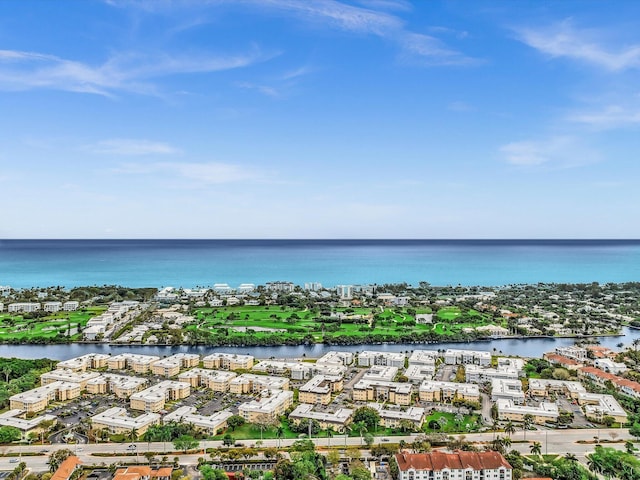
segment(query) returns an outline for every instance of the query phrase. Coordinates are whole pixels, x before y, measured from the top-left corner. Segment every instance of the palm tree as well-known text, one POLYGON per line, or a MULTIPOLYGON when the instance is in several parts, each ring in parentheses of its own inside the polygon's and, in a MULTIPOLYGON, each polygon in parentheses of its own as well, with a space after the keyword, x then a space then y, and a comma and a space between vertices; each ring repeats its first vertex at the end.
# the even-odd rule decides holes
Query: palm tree
POLYGON ((533 423, 534 417, 530 414, 526 414, 523 419, 523 427, 522 425, 523 431, 523 437, 525 441, 526 439, 526 431, 530 428, 533 423))
POLYGON ((362 422, 355 422, 352 427, 354 431, 355 430, 358 431, 361 439, 361 446, 363 443, 363 434, 368 432, 368 430, 365 423, 361 421, 362 422))
POLYGON ((284 434, 284 427, 283 429, 282 425, 279 425, 276 430, 277 446, 277 448, 280 448, 280 441, 284 434))
POLYGON ((504 428, 504 432, 508 435, 512 435, 515 433, 516 429, 512 422, 510 420, 505 426, 504 428))
POLYGON ((533 455, 540 456, 541 452, 541 443, 539 442, 534 442, 530 447, 531 454, 533 455))
POLYGON ((334 428, 331 426, 329 426, 326 431, 327 435, 327 445, 329 448, 330 444, 330 440, 334 435, 334 428))
POLYGON ((577 462, 578 460, 575 454, 571 453, 567 453, 564 458, 568 461, 573 462, 577 462))
POLYGON ((603 473, 604 469, 604 463, 602 459, 599 455, 594 455, 592 454, 587 457, 587 463, 588 469, 592 472, 597 475, 603 473))
POLYGON ((505 450, 506 450, 511 447, 512 443, 512 441, 510 437, 506 436, 503 438, 502 439, 502 444, 505 450))

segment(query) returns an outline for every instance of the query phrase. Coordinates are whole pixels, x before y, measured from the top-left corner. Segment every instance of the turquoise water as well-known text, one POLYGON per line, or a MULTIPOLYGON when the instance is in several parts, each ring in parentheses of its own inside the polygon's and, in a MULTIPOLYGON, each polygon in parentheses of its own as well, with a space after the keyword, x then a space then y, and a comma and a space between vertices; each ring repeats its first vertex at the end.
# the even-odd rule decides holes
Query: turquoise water
POLYGON ((268 281, 285 280, 300 284, 313 281, 329 286, 338 284, 420 282, 426 281, 434 285, 503 285, 513 283, 561 282, 567 283, 640 281, 640 241, 579 240, 575 241, 505 240, 494 241, 404 240, 0 240, 0 285, 8 284, 14 287, 46 286, 59 285, 67 287, 100 284, 118 284, 130 286, 179 286, 190 287, 226 283, 235 286, 241 283, 263 284, 268 281))

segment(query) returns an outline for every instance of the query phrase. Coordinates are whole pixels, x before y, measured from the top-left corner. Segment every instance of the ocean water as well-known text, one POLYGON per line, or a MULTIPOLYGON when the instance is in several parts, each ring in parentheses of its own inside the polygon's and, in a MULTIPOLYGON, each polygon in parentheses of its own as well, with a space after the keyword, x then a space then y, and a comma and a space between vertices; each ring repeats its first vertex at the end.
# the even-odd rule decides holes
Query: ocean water
POLYGON ((477 285, 494 286, 519 283, 558 282, 564 283, 640 281, 640 241, 636 240, 39 240, 0 240, 0 285, 10 285, 16 288, 36 286, 66 286, 117 284, 135 287, 146 286, 176 286, 191 287, 227 283, 232 286, 247 283, 263 284, 275 280, 291 281, 301 285, 307 282, 320 282, 324 285, 405 282, 416 285, 422 280, 437 285, 477 285))

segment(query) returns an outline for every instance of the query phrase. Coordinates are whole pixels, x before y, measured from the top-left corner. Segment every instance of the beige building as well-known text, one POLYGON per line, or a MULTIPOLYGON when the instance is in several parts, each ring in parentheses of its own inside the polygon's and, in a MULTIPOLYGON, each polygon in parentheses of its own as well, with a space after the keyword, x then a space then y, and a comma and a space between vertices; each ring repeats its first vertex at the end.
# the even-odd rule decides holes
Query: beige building
POLYGON ((58 369, 42 374, 40 378, 42 386, 59 381, 74 383, 76 383, 80 385, 81 390, 85 390, 88 382, 100 376, 100 373, 96 372, 89 372, 83 371, 79 372, 75 372, 71 370, 58 369))
POLYGON ((239 405, 239 415, 243 417, 246 422, 252 423, 259 421, 263 418, 275 419, 284 414, 287 408, 293 404, 293 392, 286 390, 264 390, 258 399, 239 405))
POLYGON ((437 381, 426 380, 419 386, 419 397, 421 401, 438 402, 451 402, 455 400, 460 400, 472 402, 480 402, 480 394, 478 385, 474 384, 437 381))
POLYGON ((405 410, 389 409, 385 409, 382 404, 376 403, 369 404, 369 406, 375 409, 380 416, 380 422, 382 426, 389 428, 398 428, 401 424, 402 421, 408 421, 412 423, 417 431, 423 425, 426 413, 424 408, 414 407, 410 407, 405 410))
POLYGON ((138 436, 143 435, 151 425, 156 425, 160 423, 160 416, 156 413, 146 413, 133 417, 129 416, 125 408, 114 407, 92 417, 91 418, 92 428, 98 430, 107 429, 110 434, 125 434, 135 430, 138 436))
POLYGON ((130 369, 139 374, 143 374, 151 371, 152 364, 161 359, 157 356, 133 354, 127 353, 122 354, 111 357, 107 360, 107 368, 111 370, 119 370, 130 369))
POLYGON ((344 432, 346 426, 351 420, 354 411, 350 409, 341 408, 332 413, 326 412, 319 412, 313 411, 314 405, 302 403, 293 411, 289 415, 289 420, 297 424, 304 419, 309 419, 316 420, 322 429, 327 429, 331 427, 338 432, 344 432))
POLYGON ((186 383, 166 380, 134 394, 130 398, 130 409, 148 412, 158 412, 163 410, 167 401, 179 400, 190 396, 190 385, 186 383))
POLYGON ((407 383, 365 380, 364 379, 359 381, 354 385, 352 394, 354 401, 368 402, 375 401, 389 402, 399 405, 410 405, 411 401, 411 397, 413 389, 411 384, 407 383))
POLYGON ((260 393, 264 390, 289 390, 289 379, 284 377, 280 377, 264 375, 243 374, 230 381, 229 391, 234 394, 260 393))
POLYGON ((327 405, 331 402, 332 394, 342 391, 343 387, 343 380, 341 376, 334 376, 316 375, 299 389, 299 401, 302 403, 327 405))
POLYGON ((537 397, 547 397, 552 394, 562 394, 568 396, 573 399, 577 399, 581 394, 587 392, 583 385, 579 382, 548 379, 533 379, 529 379, 529 395, 537 397))
POLYGON ((181 373, 178 377, 178 381, 188 383, 194 388, 199 387, 205 387, 217 392, 225 392, 229 391, 230 383, 237 375, 236 373, 229 371, 222 371, 197 368, 181 373))
POLYGON ((86 391, 91 394, 105 394, 112 393, 119 398, 128 398, 135 393, 140 391, 147 385, 147 380, 142 378, 129 376, 105 373, 94 379, 87 382, 86 391))
POLYGON ((227 410, 217 412, 209 416, 197 415, 195 407, 183 406, 164 416, 162 420, 164 424, 172 422, 191 424, 200 430, 212 435, 214 435, 227 427, 227 419, 234 415, 227 410))
POLYGON ((203 367, 207 369, 240 370, 241 369, 250 370, 254 364, 254 357, 249 355, 241 355, 225 353, 214 353, 203 358, 203 367))
POLYGON ((168 377, 172 377, 178 375, 181 369, 196 367, 200 364, 200 359, 199 355, 195 354, 178 353, 152 363, 151 370, 153 374, 168 377))
POLYGON ((358 366, 374 366, 372 365, 391 366, 402 368, 405 366, 406 354, 399 352, 390 352, 368 351, 364 351, 358 354, 358 366))
POLYGON ((501 420, 508 420, 518 422, 523 422, 526 415, 530 415, 532 419, 533 423, 541 425, 551 422, 552 423, 556 422, 559 415, 558 407, 555 403, 545 402, 541 402, 538 407, 522 405, 515 405, 512 400, 501 399, 496 402, 498 409, 498 418, 501 420))
POLYGON ((57 381, 10 397, 10 409, 15 410, 23 410, 28 414, 45 410, 50 402, 71 400, 80 396, 81 389, 79 384, 60 381, 57 381))
POLYGON ((82 372, 88 369, 99 369, 107 367, 107 361, 112 356, 104 354, 92 353, 60 362, 55 366, 58 369, 70 370, 76 372, 82 372))
POLYGON ((628 415, 618 402, 612 395, 605 394, 585 393, 580 394, 578 398, 578 402, 582 407, 585 412, 586 417, 596 422, 601 423, 604 417, 612 417, 616 423, 625 424, 628 420, 628 415))

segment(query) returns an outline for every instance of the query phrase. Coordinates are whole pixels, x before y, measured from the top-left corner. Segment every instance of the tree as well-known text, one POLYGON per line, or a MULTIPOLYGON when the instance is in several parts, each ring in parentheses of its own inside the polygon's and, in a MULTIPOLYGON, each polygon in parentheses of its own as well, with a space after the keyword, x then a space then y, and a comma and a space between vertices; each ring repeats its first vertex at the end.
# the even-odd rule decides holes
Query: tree
POLYGON ((227 419, 227 424, 229 428, 233 431, 238 427, 244 425, 245 421, 245 420, 242 416, 238 415, 233 415, 227 419))
POLYGON ((252 423, 257 426, 260 431, 260 435, 261 435, 260 439, 263 440, 263 432, 268 429, 276 427, 280 425, 280 421, 276 418, 270 415, 264 414, 259 414, 252 423))
POLYGON ((539 442, 534 442, 530 447, 531 454, 534 455, 538 456, 541 455, 541 443, 539 442))
POLYGON ((526 441, 526 431, 532 426, 534 419, 533 415, 529 414, 525 414, 523 418, 523 427, 522 425, 523 431, 523 437, 526 441))
POLYGON ((230 446, 234 444, 234 439, 230 434, 226 434, 223 438, 223 445, 228 446, 230 446))
POLYGON ((49 466, 51 472, 55 472, 63 461, 69 457, 75 454, 69 449, 61 449, 52 453, 49 457, 49 466))
POLYGON ((629 432, 631 436, 638 438, 636 439, 640 439, 640 423, 636 422, 634 422, 629 429, 629 432))
POLYGON ((504 432, 508 435, 512 435, 515 433, 516 429, 512 422, 510 421, 505 425, 504 432))
POLYGON ((371 447, 375 440, 374 436, 372 434, 368 433, 364 435, 364 442, 367 446, 369 448, 371 447))
POLYGON ((378 412, 373 408, 364 406, 359 408, 354 412, 353 421, 355 423, 361 422, 365 425, 367 429, 373 431, 377 426, 380 420, 380 416, 378 412))
POLYGON ((360 421, 358 422, 354 422, 351 427, 353 431, 359 432, 359 433, 361 440, 361 445, 363 442, 363 435, 368 431, 366 423, 364 421, 360 421))
POLYGON ((199 441, 193 437, 189 435, 182 435, 174 440, 173 443, 176 450, 182 450, 185 454, 189 450, 196 449, 199 445, 199 441))

